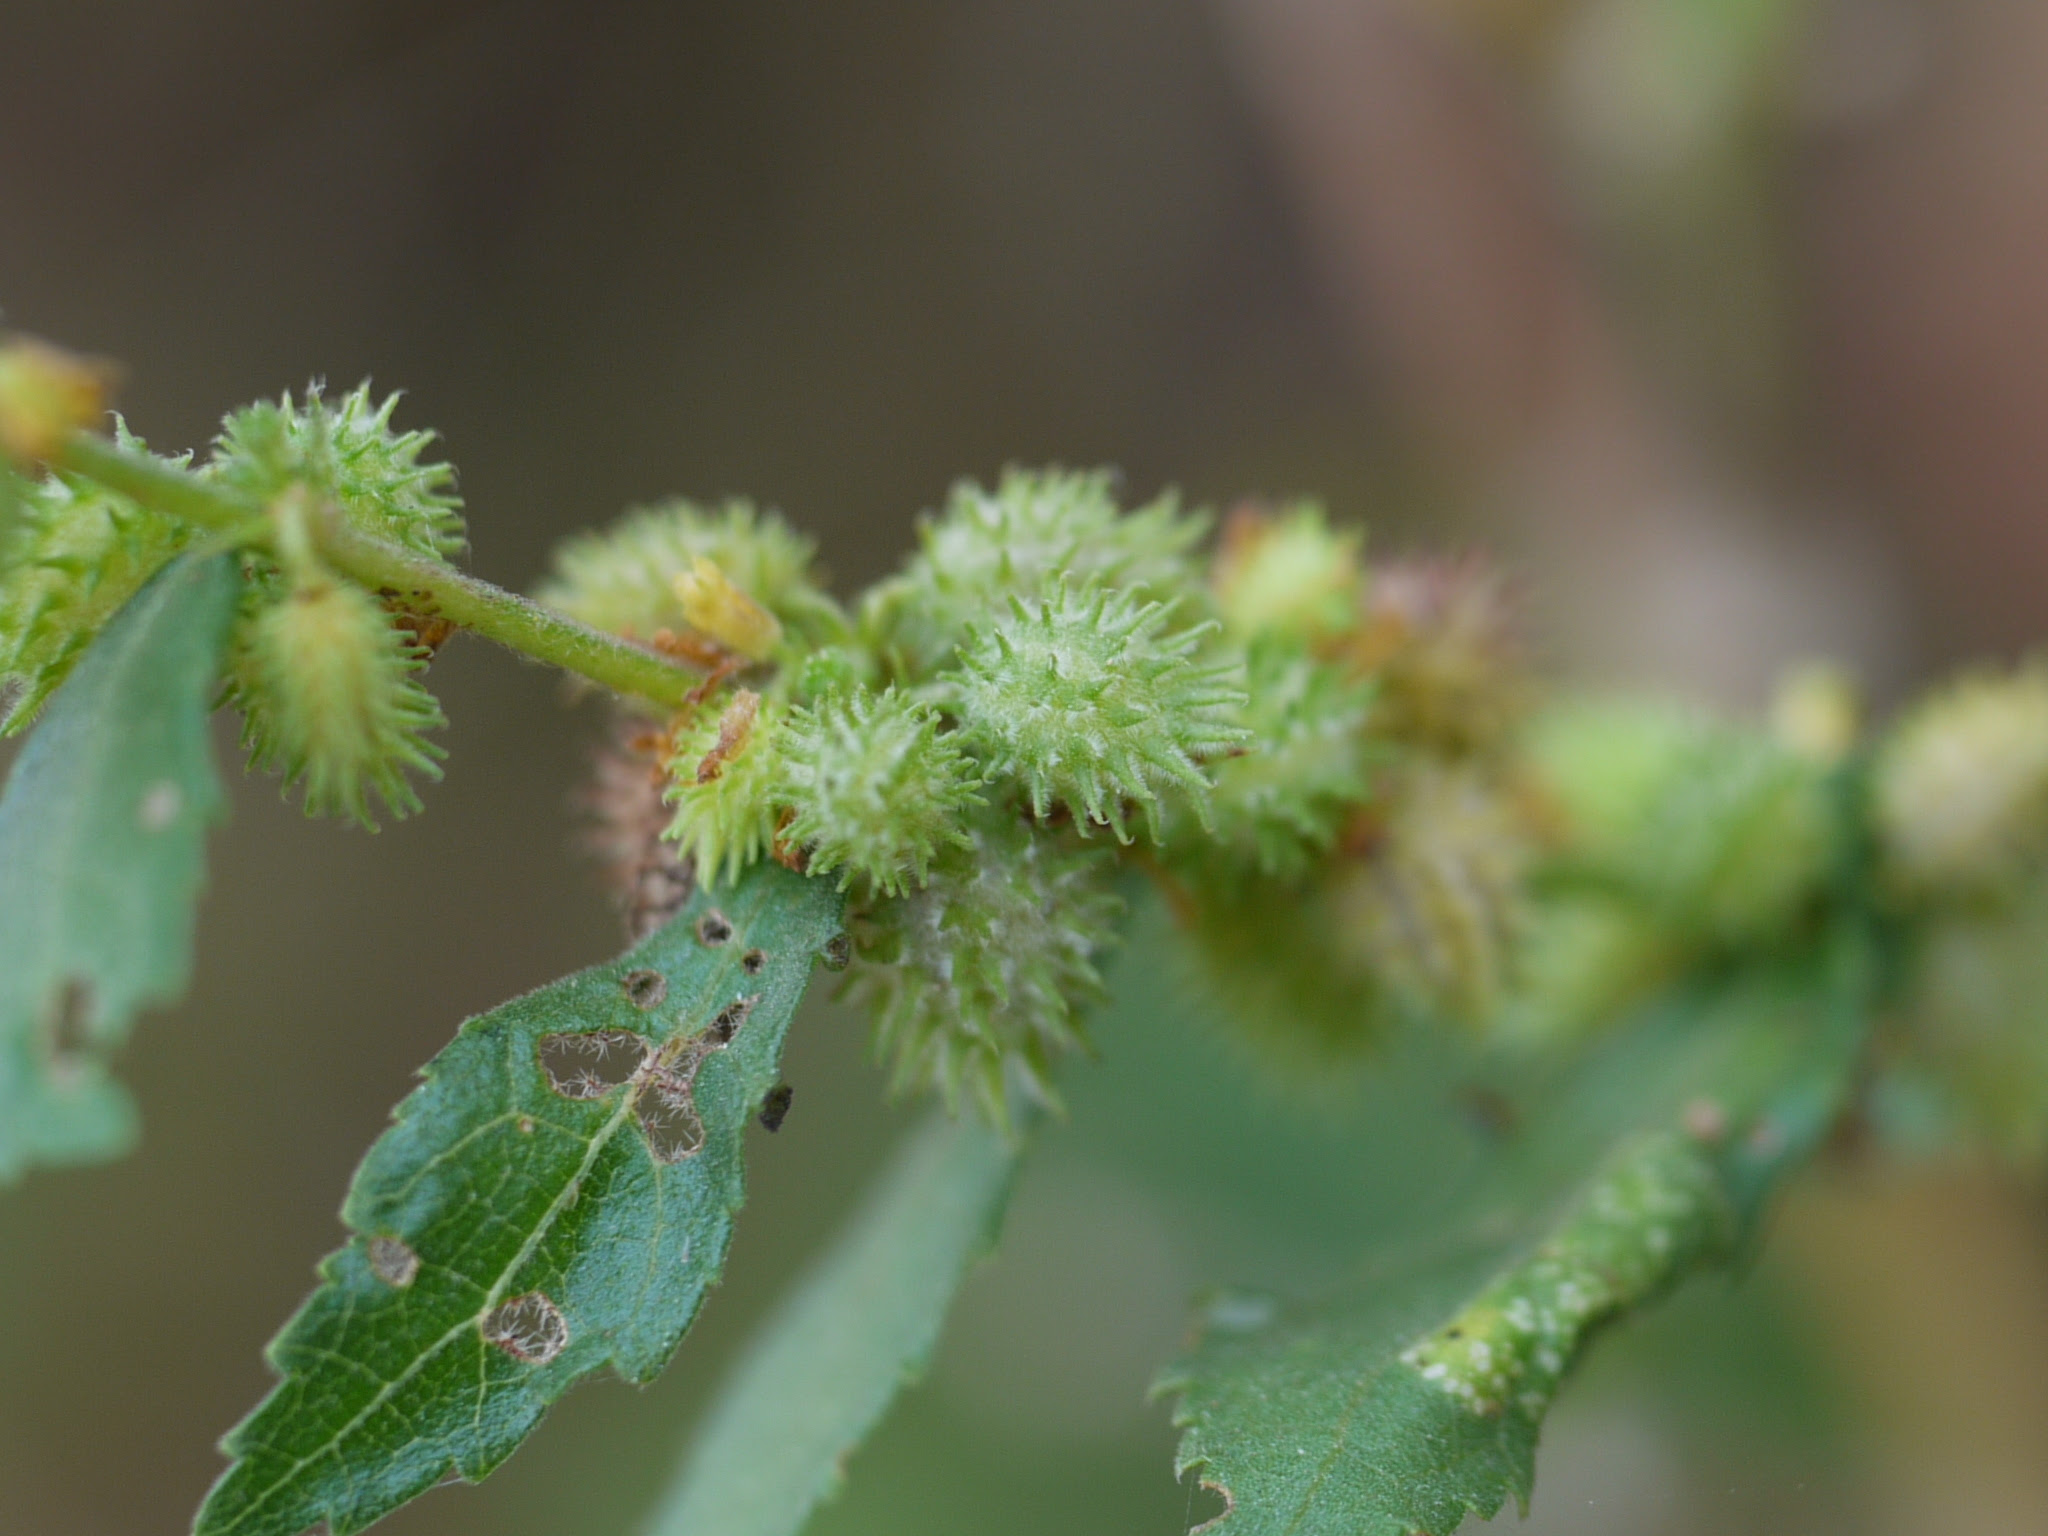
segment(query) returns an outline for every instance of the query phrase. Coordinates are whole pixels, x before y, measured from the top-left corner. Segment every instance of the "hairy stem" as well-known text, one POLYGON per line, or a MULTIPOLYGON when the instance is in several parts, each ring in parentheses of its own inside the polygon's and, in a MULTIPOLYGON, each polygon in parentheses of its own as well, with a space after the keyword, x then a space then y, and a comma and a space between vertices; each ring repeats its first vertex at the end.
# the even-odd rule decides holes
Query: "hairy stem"
MULTIPOLYGON (((567 670, 607 688, 673 708, 681 705, 699 676, 658 653, 593 628, 508 591, 356 529, 330 510, 310 524, 317 552, 331 567, 413 612, 442 618, 517 652, 567 670)), ((183 469, 82 431, 65 440, 56 465, 113 489, 150 508, 217 532, 240 533, 265 525, 263 510, 183 469)))

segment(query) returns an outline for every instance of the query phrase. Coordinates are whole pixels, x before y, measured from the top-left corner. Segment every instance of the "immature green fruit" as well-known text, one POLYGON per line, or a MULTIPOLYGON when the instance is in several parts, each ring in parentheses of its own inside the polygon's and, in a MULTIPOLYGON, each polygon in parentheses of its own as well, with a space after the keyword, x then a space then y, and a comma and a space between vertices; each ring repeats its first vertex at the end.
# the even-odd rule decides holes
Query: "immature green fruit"
POLYGON ((980 776, 953 736, 941 733, 935 711, 891 689, 879 695, 864 690, 826 697, 811 707, 790 710, 781 746, 778 799, 794 812, 781 833, 786 844, 808 850, 807 870, 816 875, 839 871, 842 891, 858 878, 883 895, 898 895, 909 886, 926 884, 934 857, 947 848, 972 846, 963 818, 968 808, 983 802, 974 792, 980 776))
POLYGON ((286 787, 303 780, 307 814, 344 814, 373 831, 372 793, 398 818, 417 812, 422 805, 407 776, 410 770, 438 780, 444 751, 421 735, 446 723, 439 706, 417 679, 426 659, 375 598, 352 584, 324 573, 304 572, 277 597, 263 599, 240 624, 228 687, 244 713, 243 741, 255 765, 281 767, 286 787))
POLYGON ((1872 799, 1887 874, 1896 887, 1913 895, 1974 896, 2010 891, 2048 856, 2048 665, 2038 661, 2006 674, 1981 674, 1960 679, 1915 708, 1896 726, 1882 749, 1873 776, 1872 799))
MULTIPOLYGON (((1299 878, 1333 846, 1348 817, 1372 795, 1368 766, 1374 755, 1366 735, 1374 696, 1373 686, 1339 666, 1321 662, 1282 641, 1268 639, 1254 644, 1248 653, 1247 702, 1234 718, 1250 732, 1248 748, 1215 762, 1210 799, 1216 845, 1235 863, 1278 878, 1299 878)), ((1207 849, 1197 847, 1194 856, 1206 865, 1207 849)), ((1236 874, 1215 871, 1216 878, 1229 880, 1236 874)))
POLYGON ((700 560, 709 560, 726 581, 799 638, 816 644, 842 635, 845 625, 837 606, 817 585, 812 569, 814 546, 773 512, 760 512, 748 501, 730 501, 715 509, 676 499, 628 512, 606 531, 573 537, 556 551, 554 574, 539 588, 538 599, 599 629, 644 641, 693 627, 693 616, 676 582, 694 577, 700 560))
POLYGON ((968 845, 942 853, 924 887, 873 905, 864 924, 847 991, 874 1011, 877 1050, 892 1060, 896 1089, 936 1086, 956 1113, 964 1095, 1000 1128, 1012 1125, 1015 1101, 1056 1103, 1051 1078, 1058 1057, 1085 1044, 1079 1011, 1104 993, 1095 960, 1111 941, 1123 906, 1111 887, 1114 855, 989 809, 970 818, 968 845))
POLYGON ((1360 598, 1362 575, 1359 560, 1362 534, 1332 531, 1320 506, 1302 503, 1275 514, 1247 506, 1234 510, 1226 521, 1211 577, 1225 629, 1243 638, 1274 634, 1313 641, 1350 627, 1360 598))
POLYGON ((666 799, 676 808, 666 834, 694 862, 699 878, 710 884, 729 882, 776 845, 784 728, 780 705, 742 688, 719 711, 702 710, 693 722, 675 733, 666 799))
POLYGON ((1145 591, 1160 599, 1197 590, 1190 551, 1206 530, 1206 517, 1184 514, 1171 493, 1127 514, 1118 510, 1111 473, 1010 469, 992 492, 967 481, 954 486, 943 514, 920 524, 921 547, 900 575, 873 588, 860 614, 864 635, 903 677, 912 682, 949 663, 970 630, 1014 597, 1038 599, 1060 578, 1145 591))
POLYGON ((1783 936, 1813 907, 1839 854, 1841 831, 1828 764, 1767 736, 1663 706, 1607 705, 1559 711, 1533 734, 1538 777, 1565 812, 1565 860, 1604 884, 1670 933, 1712 944, 1741 946, 1783 936))
POLYGON ((1197 663, 1193 654, 1212 624, 1170 631, 1171 607, 1102 588, 1075 590, 1061 582, 1043 599, 1011 598, 1009 613, 970 641, 958 670, 942 681, 961 721, 962 742, 982 759, 988 778, 1015 780, 1039 819, 1062 807, 1084 825, 1104 825, 1128 843, 1126 801, 1140 806, 1157 841, 1160 792, 1175 791, 1206 823, 1209 782, 1201 764, 1248 740, 1249 732, 1230 723, 1230 712, 1245 702, 1234 665, 1197 663))
POLYGON ((330 406, 316 383, 299 403, 288 391, 277 403, 259 402, 229 414, 214 445, 210 473, 254 502, 268 507, 297 486, 338 508, 357 528, 437 559, 461 551, 465 536, 454 470, 446 463, 420 460, 437 435, 430 431, 394 432, 389 424, 401 397, 396 393, 373 405, 367 381, 330 406))
MULTIPOLYGON (((188 527, 87 482, 53 476, 34 482, 13 481, 18 496, 11 529, 0 529, 0 736, 24 730, 111 617, 190 540, 188 527)), ((126 443, 139 449, 141 444, 123 434, 126 443)))

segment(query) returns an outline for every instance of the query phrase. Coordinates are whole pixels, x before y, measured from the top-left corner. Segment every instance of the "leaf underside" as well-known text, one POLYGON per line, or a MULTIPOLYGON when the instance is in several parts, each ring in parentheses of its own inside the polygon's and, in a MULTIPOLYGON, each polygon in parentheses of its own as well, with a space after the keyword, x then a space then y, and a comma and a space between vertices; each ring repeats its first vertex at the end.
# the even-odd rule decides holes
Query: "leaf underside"
POLYGON ((293 1536, 325 1520, 334 1536, 349 1536, 450 1475, 479 1480, 507 1457, 571 1383, 607 1365, 629 1382, 649 1381, 670 1358, 722 1267, 743 1188, 742 1133, 776 1080, 783 1037, 819 954, 840 928, 840 902, 829 886, 766 864, 717 892, 698 891, 676 919, 619 960, 571 976, 468 1021, 432 1063, 358 1170, 342 1214, 354 1237, 321 1265, 322 1283, 267 1351, 284 1380, 222 1444, 235 1461, 210 1494, 196 1522, 198 1536, 293 1536))
POLYGON ((845 1461, 883 1415, 899 1388, 922 1371, 936 1342, 948 1305, 975 1259, 991 1247, 1017 1164, 1014 1151, 980 1123, 935 1117, 910 1137, 833 1247, 764 1329, 761 1338, 724 1387, 680 1475, 647 1527, 650 1536, 792 1536, 843 1481, 845 1461))
POLYGON ((1259 1297, 1224 1296, 1210 1306, 1196 1347, 1163 1375, 1157 1390, 1178 1394, 1175 1422, 1185 1430, 1176 1464, 1225 1496, 1227 1509, 1205 1528, 1231 1536, 1449 1536, 1471 1512, 1491 1518, 1510 1497, 1527 1508, 1540 1422, 1558 1385, 1601 1326, 1659 1297, 1701 1265, 1729 1260, 1744 1249, 1772 1193, 1815 1147, 1841 1105, 1866 1028, 1871 970, 1859 938, 1847 937, 1798 963, 1705 984, 1663 1002, 1535 1112, 1507 1168, 1418 1231, 1378 1271, 1323 1306, 1285 1309, 1259 1297))
POLYGON ((125 1152, 135 1136, 132 1104, 105 1066, 143 1008, 176 1000, 191 970, 194 903, 204 878, 204 830, 225 808, 208 734, 208 716, 237 585, 229 556, 178 559, 126 604, 86 653, 22 748, 0 801, 0 1181, 17 1176, 28 1164, 94 1161, 125 1152))

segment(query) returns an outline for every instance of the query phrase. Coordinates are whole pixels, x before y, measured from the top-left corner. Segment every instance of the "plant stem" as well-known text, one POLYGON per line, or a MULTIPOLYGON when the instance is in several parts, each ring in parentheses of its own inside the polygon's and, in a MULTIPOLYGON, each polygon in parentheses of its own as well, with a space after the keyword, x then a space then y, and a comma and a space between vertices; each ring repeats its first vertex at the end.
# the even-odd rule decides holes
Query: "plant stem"
MULTIPOLYGON (((330 509, 313 521, 314 540, 321 557, 336 570, 417 614, 440 617, 522 654, 567 670, 612 690, 675 709, 701 678, 661 654, 601 631, 454 568, 358 530, 330 509)), ((57 464, 158 511, 211 530, 232 533, 266 525, 263 509, 178 467, 85 432, 75 432, 65 442, 57 464)))

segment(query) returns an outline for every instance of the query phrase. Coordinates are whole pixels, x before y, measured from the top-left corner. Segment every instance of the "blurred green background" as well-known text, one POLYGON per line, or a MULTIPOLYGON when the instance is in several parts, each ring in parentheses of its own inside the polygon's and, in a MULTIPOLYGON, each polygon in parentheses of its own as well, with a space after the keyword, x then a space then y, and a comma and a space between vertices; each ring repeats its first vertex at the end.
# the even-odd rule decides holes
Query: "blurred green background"
MULTIPOLYGON (((524 587, 556 539, 641 497, 748 492, 789 512, 848 591, 888 567, 950 480, 1017 460, 1119 464, 1134 495, 1173 482, 1199 501, 1314 491, 1386 549, 1480 541, 1521 567, 1541 660, 1559 673, 1755 705, 1778 668, 1816 652, 1847 660, 1881 703, 1957 658, 2036 641, 2048 541, 2048 9, 2009 0, 908 0, 872 5, 10 0, 0 8, 0 300, 9 323, 123 359, 129 419, 159 449, 202 445, 225 406, 317 377, 407 388, 404 423, 440 427, 469 497, 476 569, 524 587)), ((268 1386, 260 1348, 308 1287, 353 1163, 457 1019, 615 949, 616 925, 572 844, 568 800, 597 723, 548 676, 466 641, 435 664, 454 758, 424 817, 373 837, 303 820, 262 782, 245 784, 216 850, 194 994, 127 1053, 147 1126, 137 1158, 0 1192, 0 1533, 71 1536, 179 1530, 220 1465, 211 1444, 268 1386)), ((2048 1230, 2039 1196, 1971 1170, 1838 1166, 1812 1176, 1742 1288, 1709 1281, 1603 1345, 1546 1434, 1531 1532, 2039 1532, 2048 1506, 2048 1230)), ((1052 1134, 1022 1187, 1003 1256, 973 1280, 931 1379, 902 1403, 821 1532, 1180 1533, 1214 1507, 1170 1477, 1171 1429, 1142 1393, 1206 1282, 1312 1286, 1344 1243, 1342 1167, 1302 1153, 1303 1200, 1251 1231, 1206 1216, 1191 1164, 1146 1151, 1152 1043, 1106 1029, 1104 1068, 1076 1075, 1073 1128, 1052 1134)), ((729 1280, 657 1387, 587 1386, 487 1485, 435 1494, 388 1522, 393 1535, 594 1536, 632 1530, 747 1328, 826 1235, 908 1117, 885 1108, 855 1020, 819 1004, 793 1035, 789 1126, 758 1145, 729 1280)), ((1215 1124, 1187 1116, 1204 1179, 1229 1160, 1215 1124)))

